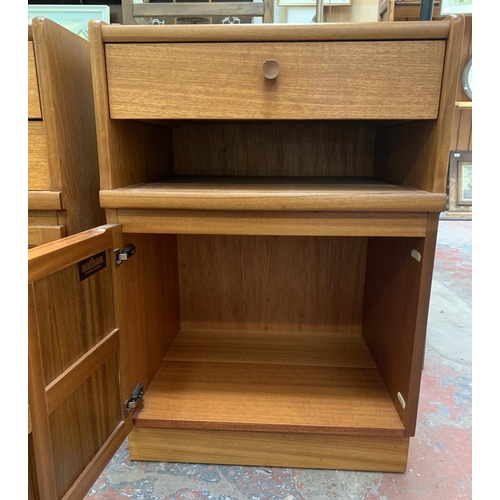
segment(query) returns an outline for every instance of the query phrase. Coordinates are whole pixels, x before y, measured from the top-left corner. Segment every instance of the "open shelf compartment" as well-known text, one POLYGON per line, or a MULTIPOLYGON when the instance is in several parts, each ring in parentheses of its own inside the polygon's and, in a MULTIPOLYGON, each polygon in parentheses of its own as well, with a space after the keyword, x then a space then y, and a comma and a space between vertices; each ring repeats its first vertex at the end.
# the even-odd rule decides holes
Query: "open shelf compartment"
POLYGON ((143 382, 145 390, 141 407, 136 411, 129 442, 132 459, 252 464, 252 453, 262 458, 272 446, 293 458, 292 462, 270 456, 267 465, 319 466, 349 468, 338 455, 350 450, 356 455, 352 467, 363 465, 364 470, 405 470, 408 440, 415 431, 425 335, 426 296, 434 250, 432 235, 436 228, 429 222, 427 237, 375 237, 154 234, 123 233, 124 243, 136 245, 135 257, 119 269, 126 292, 122 297, 123 331, 131 341, 129 357, 134 359, 131 383, 143 382), (367 448, 372 450, 378 458, 365 466, 367 448), (310 447, 323 458, 305 457, 303 452, 310 447), (327 443, 320 454, 317 449, 319 440, 327 443), (380 453, 390 461, 380 465, 380 453), (227 442, 222 451, 216 443, 227 442), (277 438, 286 435, 286 445, 277 438))
POLYGON ((404 437, 404 428, 361 335, 308 332, 275 332, 186 330, 180 331, 147 391, 142 409, 135 415, 134 425, 146 427, 261 431, 280 432, 297 432, 404 437))

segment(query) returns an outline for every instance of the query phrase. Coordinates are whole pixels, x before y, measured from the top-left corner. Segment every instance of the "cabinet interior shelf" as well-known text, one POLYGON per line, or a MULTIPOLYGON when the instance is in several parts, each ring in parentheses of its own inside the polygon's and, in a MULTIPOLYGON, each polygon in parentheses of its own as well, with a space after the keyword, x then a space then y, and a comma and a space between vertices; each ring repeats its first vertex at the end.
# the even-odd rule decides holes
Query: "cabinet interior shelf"
POLYGON ((352 333, 243 331, 181 330, 177 336, 144 396, 143 405, 133 419, 137 426, 146 427, 293 432, 404 437, 404 428, 361 334, 352 333))
POLYGON ((318 211, 390 211, 426 212, 441 211, 444 207, 445 195, 441 193, 433 193, 406 186, 395 185, 367 177, 309 177, 179 176, 174 176, 160 182, 144 183, 112 190, 101 190, 100 195, 101 205, 106 208, 139 209, 235 210, 318 211))

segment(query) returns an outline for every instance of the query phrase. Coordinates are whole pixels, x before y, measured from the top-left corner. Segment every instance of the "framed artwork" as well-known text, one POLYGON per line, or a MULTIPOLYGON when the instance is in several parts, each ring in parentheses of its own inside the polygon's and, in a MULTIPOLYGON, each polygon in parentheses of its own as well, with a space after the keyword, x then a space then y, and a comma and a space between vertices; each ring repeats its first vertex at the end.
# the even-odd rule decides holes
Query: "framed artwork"
POLYGON ((90 20, 95 19, 101 20, 109 24, 110 20, 110 7, 105 5, 28 5, 28 23, 31 24, 32 19, 38 16, 43 16, 61 25, 70 31, 88 40, 88 24, 90 20))
MULTIPOLYGON (((278 6, 293 6, 291 7, 300 6, 308 6, 306 7, 316 6, 316 0, 278 0, 278 6)), ((340 6, 351 5, 351 0, 324 0, 324 6, 340 6)))
POLYGON ((472 14, 472 0, 440 0, 439 15, 443 17, 452 14, 472 14))
POLYGON ((450 154, 448 182, 448 194, 447 211, 449 214, 464 215, 470 216, 472 212, 472 151, 452 151, 450 154))

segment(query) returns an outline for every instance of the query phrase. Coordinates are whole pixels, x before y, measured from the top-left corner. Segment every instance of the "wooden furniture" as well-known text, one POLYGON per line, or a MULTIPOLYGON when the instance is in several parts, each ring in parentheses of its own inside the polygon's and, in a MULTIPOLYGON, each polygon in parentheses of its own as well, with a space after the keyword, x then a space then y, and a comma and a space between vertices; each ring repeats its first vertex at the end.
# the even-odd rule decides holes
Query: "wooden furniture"
POLYGON ((188 1, 156 2, 146 0, 142 3, 135 3, 131 0, 122 0, 122 11, 123 25, 144 24, 140 22, 147 18, 170 20, 175 24, 184 23, 191 19, 193 23, 202 23, 207 22, 217 24, 229 17, 228 21, 235 22, 234 18, 241 20, 251 21, 255 17, 262 18, 263 23, 274 23, 274 0, 264 0, 260 2, 254 2, 250 0, 235 0, 231 1, 209 0, 204 2, 188 1))
POLYGON ((99 177, 92 86, 90 71, 90 55, 88 42, 55 23, 39 21, 28 27, 28 245, 34 246, 89 229, 105 222, 104 212, 99 205, 98 193, 99 177))
MULTIPOLYGON (((457 206, 456 183, 456 176, 454 172, 456 154, 468 158, 472 153, 472 101, 464 91, 462 83, 462 76, 467 63, 472 57, 472 15, 465 15, 464 20, 464 34, 461 52, 455 100, 455 110, 452 122, 452 130, 449 155, 450 160, 448 171, 448 187, 447 192, 448 196, 446 209, 440 217, 449 220, 471 218, 471 205, 457 206)), ((379 7, 379 21, 414 21, 418 20, 420 8, 420 1, 398 0, 381 0, 379 7)), ((439 1, 434 1, 433 19, 439 22, 439 1)))
POLYGON ((31 398, 34 450, 43 450, 45 469, 39 483, 51 498, 81 498, 127 434, 131 459, 404 472, 410 438, 415 434, 426 325, 439 212, 444 209, 448 150, 463 29, 463 16, 453 16, 441 22, 243 26, 108 26, 98 21, 90 25, 92 64, 98 138, 102 204, 109 224, 29 252, 30 328, 30 360, 33 376, 31 398), (381 99, 391 83, 391 106, 381 99))

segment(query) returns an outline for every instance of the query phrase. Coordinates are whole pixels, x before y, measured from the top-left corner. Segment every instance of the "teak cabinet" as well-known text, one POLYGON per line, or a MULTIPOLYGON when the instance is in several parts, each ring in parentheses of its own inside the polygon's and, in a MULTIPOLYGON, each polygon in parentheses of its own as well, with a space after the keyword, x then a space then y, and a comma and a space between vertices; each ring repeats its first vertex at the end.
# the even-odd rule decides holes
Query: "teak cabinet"
POLYGON ((415 432, 438 217, 444 206, 449 143, 464 17, 454 15, 440 22, 251 26, 108 26, 97 21, 89 25, 100 169, 100 200, 109 224, 29 251, 31 409, 35 457, 44 467, 37 477, 48 498, 81 498, 128 434, 131 459, 405 472, 410 439, 415 432), (383 97, 389 87, 393 93, 390 108, 383 97))
POLYGON ((99 175, 92 84, 91 78, 89 42, 60 26, 47 20, 39 20, 28 26, 28 243, 30 247, 45 243, 95 227, 105 222, 104 210, 99 206, 99 175))

